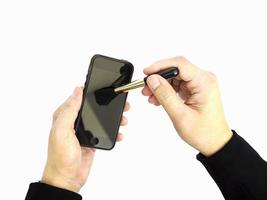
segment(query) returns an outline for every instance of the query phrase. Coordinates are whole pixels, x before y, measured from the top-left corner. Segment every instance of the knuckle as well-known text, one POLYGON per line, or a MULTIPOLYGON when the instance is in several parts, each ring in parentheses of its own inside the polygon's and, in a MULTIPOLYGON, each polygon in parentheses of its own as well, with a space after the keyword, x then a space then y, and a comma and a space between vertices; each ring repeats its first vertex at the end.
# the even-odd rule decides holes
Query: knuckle
POLYGON ((217 78, 216 74, 212 72, 208 72, 210 76, 214 79, 218 79, 217 78))
POLYGON ((174 58, 177 60, 186 60, 186 58, 184 56, 180 55, 179 55, 174 58))
POLYGON ((202 80, 204 81, 203 83, 205 86, 208 92, 209 91, 215 89, 213 88, 218 88, 219 83, 218 82, 217 76, 213 73, 208 71, 205 71, 205 76, 203 77, 206 77, 202 80))
POLYGON ((212 83, 217 83, 218 82, 218 78, 217 78, 216 74, 215 74, 211 72, 209 72, 209 78, 212 83))
POLYGON ((208 71, 204 71, 206 75, 208 81, 212 83, 217 83, 218 80, 217 75, 212 72, 208 71))
POLYGON ((68 110, 73 109, 74 105, 72 100, 68 100, 70 101, 67 101, 63 107, 63 110, 68 110))
POLYGON ((175 57, 174 56, 174 60, 178 63, 180 63, 180 65, 182 65, 186 63, 187 61, 187 60, 184 56, 180 55, 175 57))

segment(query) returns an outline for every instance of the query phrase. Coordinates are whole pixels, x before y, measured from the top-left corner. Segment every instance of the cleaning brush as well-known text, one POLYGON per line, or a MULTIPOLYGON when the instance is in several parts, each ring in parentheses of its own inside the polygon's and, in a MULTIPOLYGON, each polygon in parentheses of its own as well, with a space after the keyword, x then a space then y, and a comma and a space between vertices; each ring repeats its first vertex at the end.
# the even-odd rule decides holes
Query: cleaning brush
MULTIPOLYGON (((146 82, 148 77, 152 74, 151 74, 140 80, 136 80, 130 83, 117 87, 116 87, 120 81, 121 81, 128 77, 124 74, 122 74, 111 86, 99 89, 95 91, 96 102, 101 105, 106 105, 110 103, 118 94, 125 93, 129 91, 137 88, 142 87, 147 84, 146 82)), ((176 77, 179 73, 179 71, 177 67, 169 67, 169 68, 162 70, 154 74, 157 74, 161 76, 166 79, 168 79, 176 77)))

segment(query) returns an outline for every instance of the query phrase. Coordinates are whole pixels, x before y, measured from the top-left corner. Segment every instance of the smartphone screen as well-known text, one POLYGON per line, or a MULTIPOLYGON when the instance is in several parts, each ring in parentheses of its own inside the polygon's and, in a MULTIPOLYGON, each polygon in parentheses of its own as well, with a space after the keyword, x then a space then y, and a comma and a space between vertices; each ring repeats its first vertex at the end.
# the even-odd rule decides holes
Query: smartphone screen
POLYGON ((96 148, 109 150, 113 148, 115 144, 117 135, 120 125, 122 115, 128 93, 115 94, 114 89, 115 88, 131 82, 133 71, 133 65, 129 62, 100 55, 95 55, 91 60, 84 89, 82 105, 75 124, 76 135, 79 141, 82 146, 92 147, 96 148))

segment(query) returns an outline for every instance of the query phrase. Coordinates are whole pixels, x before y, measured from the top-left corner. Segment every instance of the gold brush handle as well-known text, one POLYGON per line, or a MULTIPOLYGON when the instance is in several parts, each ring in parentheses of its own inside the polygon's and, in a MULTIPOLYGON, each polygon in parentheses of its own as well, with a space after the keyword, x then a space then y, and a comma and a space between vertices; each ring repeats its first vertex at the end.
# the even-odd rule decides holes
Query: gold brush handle
POLYGON ((138 80, 134 81, 128 84, 115 88, 114 91, 117 93, 121 93, 121 92, 125 93, 129 91, 129 90, 136 89, 136 88, 143 87, 145 84, 144 80, 138 80))
MULTIPOLYGON (((125 93, 129 91, 130 90, 135 89, 141 87, 143 87, 146 83, 146 81, 149 75, 142 80, 137 80, 125 85, 116 88, 113 90, 117 93, 125 93)), ((177 67, 171 67, 160 71, 155 74, 157 74, 161 76, 166 79, 172 78, 176 77, 179 73, 179 71, 177 67)))

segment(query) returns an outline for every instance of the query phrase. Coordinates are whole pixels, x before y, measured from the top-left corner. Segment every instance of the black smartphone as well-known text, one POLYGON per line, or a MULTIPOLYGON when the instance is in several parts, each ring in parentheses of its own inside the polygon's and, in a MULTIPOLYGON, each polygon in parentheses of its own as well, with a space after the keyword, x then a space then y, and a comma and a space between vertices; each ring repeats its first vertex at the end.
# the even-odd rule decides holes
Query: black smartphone
POLYGON ((81 146, 90 147, 101 149, 110 150, 115 146, 117 136, 119 129, 122 116, 128 93, 115 94, 113 89, 120 86, 131 82, 132 76, 134 69, 133 65, 130 62, 101 55, 98 54, 93 56, 90 63, 83 92, 83 98, 81 107, 77 118, 75 122, 75 128, 76 134, 81 146), (104 89, 105 92, 98 92, 104 89), (105 90, 106 87, 109 90, 105 90))

